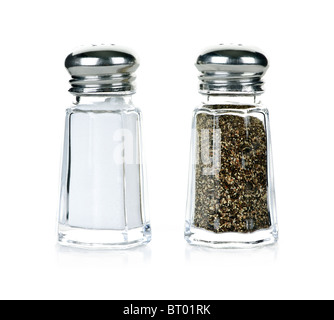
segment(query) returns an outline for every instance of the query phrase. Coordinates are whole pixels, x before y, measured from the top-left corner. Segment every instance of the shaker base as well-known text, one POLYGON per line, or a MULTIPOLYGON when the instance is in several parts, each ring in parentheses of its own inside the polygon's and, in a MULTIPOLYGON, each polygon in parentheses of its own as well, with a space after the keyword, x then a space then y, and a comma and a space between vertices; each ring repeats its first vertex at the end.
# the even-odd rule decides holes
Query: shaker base
POLYGON ((256 231, 251 233, 237 233, 233 232, 219 233, 215 233, 201 229, 192 227, 186 227, 185 234, 185 240, 191 245, 208 247, 213 248, 228 248, 232 249, 243 248, 249 248, 258 247, 262 246, 269 245, 276 243, 278 239, 278 234, 277 229, 272 227, 268 229, 256 231))
POLYGON ((142 227, 126 230, 106 230, 88 229, 72 227, 65 225, 59 224, 58 229, 58 240, 59 244, 66 246, 76 247, 90 249, 126 249, 142 245, 151 242, 151 232, 150 225, 148 224, 142 227))

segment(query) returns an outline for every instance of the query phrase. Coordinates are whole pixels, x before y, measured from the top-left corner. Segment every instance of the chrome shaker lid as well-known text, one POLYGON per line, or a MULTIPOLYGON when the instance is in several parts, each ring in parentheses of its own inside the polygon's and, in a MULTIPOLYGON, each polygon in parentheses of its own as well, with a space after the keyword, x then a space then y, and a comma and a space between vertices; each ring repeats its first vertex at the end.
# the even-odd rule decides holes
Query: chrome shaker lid
POLYGON ((201 73, 199 77, 200 81, 200 93, 209 94, 259 94, 263 92, 263 83, 262 78, 269 66, 266 56, 257 48, 240 45, 220 45, 208 49, 199 56, 196 62, 196 67, 201 73))
POLYGON ((135 77, 133 73, 137 70, 139 64, 138 60, 132 52, 126 49, 113 45, 93 45, 88 47, 83 47, 68 55, 65 61, 65 66, 72 77, 70 81, 71 87, 70 92, 76 95, 107 94, 132 94, 136 91, 134 83, 135 77))

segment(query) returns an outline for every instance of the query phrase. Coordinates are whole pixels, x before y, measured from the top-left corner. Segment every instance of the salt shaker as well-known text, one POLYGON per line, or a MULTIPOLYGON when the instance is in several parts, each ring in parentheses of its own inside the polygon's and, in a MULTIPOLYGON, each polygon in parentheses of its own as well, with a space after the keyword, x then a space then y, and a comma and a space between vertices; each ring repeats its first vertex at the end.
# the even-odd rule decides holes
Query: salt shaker
POLYGON ((65 65, 72 78, 70 91, 74 96, 75 102, 66 112, 65 134, 61 183, 61 194, 58 224, 58 239, 60 244, 90 248, 127 248, 150 242, 151 236, 150 224, 145 209, 145 199, 141 142, 141 112, 133 104, 132 97, 135 92, 134 73, 138 67, 138 60, 132 52, 114 45, 84 47, 72 53, 66 58, 65 65))
POLYGON ((190 169, 185 237, 188 243, 216 248, 244 248, 276 243, 278 238, 273 171, 268 111, 260 102, 263 91, 262 77, 268 69, 268 61, 265 55, 255 48, 238 45, 220 45, 206 50, 197 59, 196 66, 200 73, 200 92, 203 98, 201 106, 194 111, 191 150, 191 165, 190 169))

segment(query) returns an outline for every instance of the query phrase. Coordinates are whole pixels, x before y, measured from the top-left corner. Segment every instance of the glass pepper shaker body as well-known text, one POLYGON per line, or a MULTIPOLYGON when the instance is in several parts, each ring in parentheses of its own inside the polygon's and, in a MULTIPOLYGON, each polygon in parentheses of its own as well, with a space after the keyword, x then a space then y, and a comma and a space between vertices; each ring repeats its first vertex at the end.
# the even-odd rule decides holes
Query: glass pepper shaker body
POLYGON ((66 117, 61 186, 60 210, 58 224, 58 239, 61 244, 73 246, 101 248, 126 248, 149 242, 151 237, 150 226, 145 209, 143 181, 143 167, 141 151, 141 112, 133 105, 132 96, 135 92, 133 72, 138 68, 138 61, 131 52, 114 46, 92 46, 70 54, 64 64, 72 76, 70 92, 75 96, 75 104, 67 110, 66 117))
POLYGON ((269 66, 265 56, 257 49, 240 46, 230 46, 222 45, 206 51, 198 57, 196 65, 201 74, 200 92, 204 98, 201 106, 194 111, 191 159, 185 238, 190 244, 207 246, 217 248, 240 248, 271 244, 277 241, 278 236, 271 148, 268 110, 261 105, 260 98, 263 91, 262 77, 269 66))

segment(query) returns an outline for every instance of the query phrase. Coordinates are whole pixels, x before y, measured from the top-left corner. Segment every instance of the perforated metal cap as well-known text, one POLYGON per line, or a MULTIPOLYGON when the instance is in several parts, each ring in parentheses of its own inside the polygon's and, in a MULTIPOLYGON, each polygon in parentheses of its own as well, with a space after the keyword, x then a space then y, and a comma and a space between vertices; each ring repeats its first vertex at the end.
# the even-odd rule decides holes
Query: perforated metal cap
POLYGON ((263 92, 263 83, 262 78, 269 66, 266 56, 258 49, 254 47, 248 47, 240 45, 219 45, 203 52, 198 58, 196 62, 196 67, 202 73, 199 77, 200 81, 200 92, 207 94, 258 94, 263 92))
POLYGON ((72 77, 70 81, 72 87, 69 91, 74 94, 78 95, 105 94, 132 94, 136 91, 134 83, 135 77, 133 73, 136 71, 139 65, 138 60, 132 52, 126 49, 113 45, 101 45, 97 46, 94 45, 81 48, 68 55, 65 61, 65 66, 72 77))

